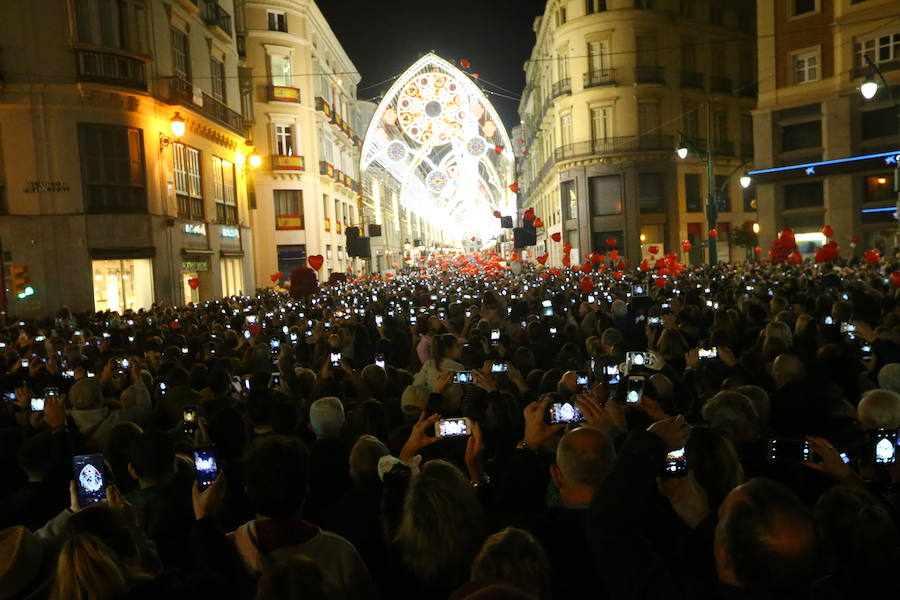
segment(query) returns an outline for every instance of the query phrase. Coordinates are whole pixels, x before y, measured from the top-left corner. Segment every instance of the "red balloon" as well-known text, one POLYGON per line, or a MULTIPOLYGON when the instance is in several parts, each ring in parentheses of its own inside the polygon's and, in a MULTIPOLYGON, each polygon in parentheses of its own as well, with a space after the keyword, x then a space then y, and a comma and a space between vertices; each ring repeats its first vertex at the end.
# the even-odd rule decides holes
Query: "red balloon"
POLYGON ((664 288, 666 285, 667 281, 665 277, 658 277, 654 279, 654 281, 655 285, 659 288, 664 288))
POLYGON ((536 257, 536 261, 540 263, 541 265, 545 265, 548 259, 549 255, 550 254, 546 253, 544 254, 536 257))
POLYGON ((894 271, 891 275, 891 279, 894 286, 900 287, 900 271, 894 271))
POLYGON ((681 243, 682 251, 686 253, 690 252, 692 248, 691 242, 687 240, 683 240, 681 243))
POLYGON ((617 250, 613 250, 609 252, 609 257, 612 262, 614 262, 618 261, 619 257, 619 253, 617 250))
POLYGON ((851 239, 851 243, 855 243, 853 244, 859 243, 860 239, 858 236, 852 236, 851 239))
POLYGON ((873 249, 865 252, 865 257, 867 261, 871 264, 875 264, 879 262, 880 258, 880 253, 877 249, 873 249))
POLYGON ((523 217, 526 220, 531 221, 535 219, 535 213, 533 208, 529 208, 524 212, 523 217))
POLYGON ((558 232, 551 234, 551 239, 556 242, 560 242, 561 240, 561 234, 558 232))
POLYGON ((658 246, 653 245, 648 247, 648 252, 652 255, 656 255, 659 251, 659 250, 658 246))
POLYGON ((586 275, 591 273, 592 271, 592 264, 590 261, 586 261, 581 265, 580 269, 582 273, 586 274, 586 275))
POLYGON ((608 247, 610 248, 614 248, 617 246, 617 242, 616 238, 610 237, 611 238, 607 238, 605 242, 608 247))
POLYGON ((188 280, 188 284, 191 289, 196 289, 200 286, 200 282, 199 278, 191 278, 188 280))
POLYGON ((519 186, 517 182, 515 182, 511 184, 507 187, 514 193, 518 193, 519 189, 519 186))
POLYGON ((560 275, 560 270, 555 268, 552 268, 548 270, 548 274, 556 276, 560 275))
POLYGON ((830 238, 833 237, 834 231, 833 232, 833 227, 830 225, 825 225, 822 229, 821 231, 826 238, 830 238))
POLYGON ((562 259, 562 264, 567 267, 571 265, 571 258, 569 254, 565 254, 562 259))
POLYGON ((649 265, 648 260, 644 259, 639 263, 639 268, 640 270, 645 272, 649 270, 649 265))
POLYGON ((779 240, 783 246, 789 250, 796 248, 796 244, 795 237, 793 230, 789 228, 785 228, 787 229, 782 230, 779 236, 779 240))
POLYGON ((494 212, 493 210, 493 216, 496 218, 501 218, 502 215, 500 211, 499 210, 495 210, 494 212))
POLYGON ((498 155, 502 153, 505 148, 503 145, 496 145, 495 148, 495 153, 498 155))
POLYGON ((754 253, 758 255, 760 254, 762 250, 760 246, 756 246, 755 248, 754 246, 754 253))
MULTIPOLYGON (((794 265, 803 263, 803 258, 799 251, 795 249, 793 252, 791 252, 787 259, 789 263, 796 264, 794 265)), ((817 259, 819 256, 818 251, 817 253, 817 259)), ((819 262, 825 262, 823 261, 816 261, 819 262)))
POLYGON ((617 281, 621 280, 623 275, 621 271, 614 271, 612 275, 613 279, 617 281))
POLYGON ((717 229, 714 228, 709 230, 708 234, 710 238, 717 238, 718 234, 718 233, 717 229))
POLYGON ((280 273, 275 273, 270 275, 270 280, 273 282, 277 282, 280 278, 280 273))
POLYGON ((584 277, 580 283, 581 288, 584 293, 590 293, 594 288, 594 284, 592 280, 588 277, 584 277))
POLYGON ((464 68, 466 69, 470 68, 471 64, 469 60, 463 57, 460 61, 460 65, 464 68))
POLYGON ((540 218, 536 218, 533 223, 534 228, 540 228, 544 226, 543 222, 540 218))
POLYGON ((604 256, 596 252, 589 255, 590 260, 592 264, 598 264, 602 263, 604 260, 604 256))
MULTIPOLYGON (((323 256, 319 255, 312 255, 307 258, 307 261, 310 267, 317 271, 321 268, 324 262, 323 256)), ((393 267, 396 268, 396 262, 393 267)))
POLYGON ((625 269, 625 265, 624 261, 619 260, 615 267, 619 270, 623 270, 625 269))

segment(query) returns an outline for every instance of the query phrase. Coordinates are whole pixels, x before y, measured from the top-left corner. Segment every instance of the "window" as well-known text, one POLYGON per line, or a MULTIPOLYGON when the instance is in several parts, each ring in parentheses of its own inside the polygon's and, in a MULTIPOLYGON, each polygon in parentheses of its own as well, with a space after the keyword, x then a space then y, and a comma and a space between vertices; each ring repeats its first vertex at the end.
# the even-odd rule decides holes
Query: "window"
POLYGON ((573 143, 572 114, 562 115, 560 123, 561 133, 561 144, 564 149, 568 148, 573 143))
POLYGON ((606 107, 591 108, 591 128, 592 140, 595 146, 595 151, 599 144, 605 141, 612 136, 612 106, 606 107))
POLYGON ((723 25, 724 18, 723 13, 723 8, 714 2, 712 2, 710 6, 710 23, 713 25, 723 25))
POLYGON ((560 26, 566 23, 567 19, 567 10, 564 6, 558 9, 556 17, 556 26, 560 26))
POLYGON ((291 62, 289 57, 278 55, 270 55, 270 68, 272 85, 286 87, 292 87, 292 79, 291 62))
POLYGON ((211 67, 212 93, 213 97, 222 102, 226 102, 226 91, 225 66, 223 62, 211 57, 210 63, 211 67))
POLYGON ((693 37, 682 37, 680 50, 681 54, 681 59, 682 71, 689 72, 697 72, 696 65, 696 43, 693 37))
POLYGON ((223 297, 242 295, 244 286, 243 279, 242 259, 239 257, 222 257, 220 260, 220 266, 223 297))
POLYGON ((125 49, 137 53, 147 53, 147 12, 144 6, 133 0, 75 0, 76 35, 79 42, 100 46, 125 49))
POLYGON ((623 237, 623 232, 620 230, 616 231, 604 231, 594 232, 592 239, 593 245, 592 250, 596 252, 605 253, 610 249, 605 241, 611 238, 616 239, 616 245, 615 247, 620 249, 624 248, 623 237))
POLYGON ((864 59, 864 56, 868 56, 871 61, 877 64, 900 60, 900 32, 890 32, 866 38, 861 38, 854 41, 854 66, 858 67, 862 67, 867 64, 864 59))
POLYGON ((753 144, 753 126, 752 115, 744 113, 746 114, 741 114, 741 134, 742 142, 746 144, 753 144))
POLYGON ((797 53, 792 56, 793 71, 794 77, 793 82, 795 85, 819 80, 819 57, 817 51, 807 52, 797 53))
POLYGON ((173 54, 173 73, 178 78, 187 81, 191 81, 188 37, 184 32, 173 28, 171 31, 173 54))
POLYGON ((593 72, 601 72, 606 71, 609 67, 609 41, 596 41, 588 43, 589 69, 593 72))
POLYGON ((782 127, 782 151, 790 151, 808 148, 816 148, 822 146, 821 125, 821 121, 818 120, 809 122, 786 126, 782 127))
POLYGON ((649 173, 645 172, 638 174, 638 184, 639 208, 642 213, 657 213, 664 212, 665 201, 664 186, 664 173, 649 173))
POLYGON ((698 139, 700 135, 699 122, 699 108, 697 104, 689 103, 691 104, 685 103, 683 107, 684 112, 682 116, 683 124, 683 133, 689 138, 693 140, 698 139))
POLYGON ((691 18, 694 16, 694 0, 679 0, 679 11, 680 15, 684 17, 691 18))
POLYGON ((268 29, 271 31, 287 32, 286 14, 281 11, 268 10, 267 12, 268 18, 268 29))
POLYGON ((896 205, 897 195, 894 191, 893 180, 893 173, 889 172, 883 174, 874 176, 864 177, 864 188, 863 203, 885 203, 889 205, 896 205))
POLYGON ((95 311, 115 311, 121 314, 128 310, 148 309, 154 301, 152 263, 152 258, 126 259, 91 260, 91 271, 93 275, 94 307, 95 311))
POLYGON ((143 151, 141 130, 116 126, 79 124, 78 133, 82 180, 84 188, 85 213, 122 213, 143 212, 147 210, 143 151))
POLYGON ((200 168, 200 151, 176 142, 173 146, 176 197, 178 202, 178 216, 183 219, 204 220, 204 215, 200 168))
POLYGON ((792 0, 792 16, 797 16, 816 11, 817 9, 817 0, 792 0))
POLYGON ((568 63, 568 51, 560 52, 558 59, 558 68, 559 80, 561 81, 565 80, 569 78, 568 63))
POLYGON ((659 125, 659 104, 656 102, 639 102, 638 107, 638 127, 640 135, 649 135, 658 133, 659 125))
POLYGON ((621 187, 621 175, 607 175, 605 176, 596 176, 588 178, 588 190, 592 216, 600 216, 622 214, 623 206, 621 187))
POLYGON ((572 180, 561 182, 560 186, 561 200, 564 212, 565 219, 577 219, 578 215, 577 206, 577 200, 576 181, 572 180))
POLYGON ((234 181, 234 168, 232 162, 213 156, 212 161, 214 200, 216 207, 216 218, 218 223, 236 224, 238 220, 234 181))
POLYGON ((864 111, 860 113, 861 131, 861 138, 864 140, 883 137, 891 137, 896 138, 900 132, 898 128, 897 109, 890 107, 881 109, 864 111))
POLYGON ((712 65, 712 74, 716 77, 724 77, 726 73, 727 50, 725 44, 721 43, 714 43, 710 45, 712 65))
POLYGON ((724 175, 715 175, 715 186, 718 209, 721 212, 731 212, 731 207, 730 190, 728 185, 729 177, 724 175))
POLYGON ((822 207, 824 203, 823 183, 820 181, 796 184, 789 184, 784 186, 784 206, 785 210, 814 207, 822 207))
POLYGON ((602 12, 607 10, 607 4, 606 0, 585 0, 585 10, 586 14, 591 14, 597 12, 602 12))
POLYGON ((713 130, 712 135, 712 139, 716 141, 728 140, 727 129, 728 122, 727 117, 727 110, 724 108, 713 108, 711 117, 713 130))
POLYGON ((276 230, 301 230, 304 228, 303 219, 303 211, 302 190, 275 190, 273 193, 275 209, 276 225, 276 230))
POLYGON ((280 155, 294 155, 293 132, 293 126, 288 124, 276 124, 274 128, 275 132, 276 149, 276 153, 280 155))
POLYGON ((636 58, 638 66, 656 66, 657 62, 657 52, 656 37, 652 35, 640 35, 636 37, 636 58))
POLYGON ((699 174, 687 173, 684 176, 686 207, 686 212, 701 212, 702 198, 700 189, 701 177, 699 174))

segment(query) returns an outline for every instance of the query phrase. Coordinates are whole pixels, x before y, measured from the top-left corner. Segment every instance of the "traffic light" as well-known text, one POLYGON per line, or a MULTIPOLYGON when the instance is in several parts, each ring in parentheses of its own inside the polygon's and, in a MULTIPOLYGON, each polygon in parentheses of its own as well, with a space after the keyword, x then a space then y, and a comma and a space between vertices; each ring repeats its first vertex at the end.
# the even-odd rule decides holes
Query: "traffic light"
POLYGON ((29 270, 27 265, 11 265, 10 269, 11 279, 11 284, 14 295, 19 299, 23 299, 34 294, 34 289, 30 282, 29 270))

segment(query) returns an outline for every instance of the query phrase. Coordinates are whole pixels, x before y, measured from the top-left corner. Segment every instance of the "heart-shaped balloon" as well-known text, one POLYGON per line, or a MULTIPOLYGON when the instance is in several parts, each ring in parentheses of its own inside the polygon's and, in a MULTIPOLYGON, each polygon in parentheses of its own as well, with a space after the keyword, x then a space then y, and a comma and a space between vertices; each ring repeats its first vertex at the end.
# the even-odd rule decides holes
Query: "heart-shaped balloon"
POLYGON ((830 238, 833 237, 834 231, 833 232, 833 227, 830 225, 825 225, 822 229, 821 231, 826 238, 830 238))
POLYGON ((682 251, 686 253, 691 251, 692 247, 692 246, 691 242, 687 240, 683 240, 681 243, 682 251))
MULTIPOLYGON (((307 258, 307 261, 310 267, 317 271, 321 268, 324 263, 324 257, 321 255, 312 255, 307 258)), ((395 266, 396 269, 396 263, 395 266)))
POLYGON ((894 286, 900 287, 900 271, 894 271, 891 275, 891 279, 894 286))
POLYGON ((565 254, 562 259, 562 264, 568 267, 569 266, 571 265, 571 258, 569 254, 565 254))
POLYGON ((579 284, 581 288, 584 293, 588 293, 592 292, 594 288, 594 284, 592 280, 588 277, 584 277, 579 284))
POLYGON ((560 274, 560 270, 555 268, 552 268, 547 272, 551 275, 555 276, 559 276, 560 274))
POLYGON ((589 255, 590 260, 592 264, 599 264, 603 262, 604 260, 604 256, 596 252, 589 255))
POLYGON ((545 265, 548 259, 549 255, 550 254, 546 253, 544 254, 536 257, 536 261, 540 263, 541 265, 545 265))
POLYGON ((659 288, 664 288, 666 285, 667 281, 665 277, 658 277, 654 279, 654 284, 659 288))
POLYGON ((529 208, 523 213, 523 217, 525 220, 532 221, 535 219, 535 213, 533 208, 529 208))
POLYGON ((540 218, 536 218, 533 223, 534 228, 540 228, 544 226, 543 222, 540 218))
POLYGON ((494 212, 493 210, 493 216, 496 218, 501 218, 502 215, 500 211, 499 210, 495 210, 494 212))
POLYGON ((498 155, 502 153, 505 148, 503 145, 496 145, 495 148, 495 153, 498 155))
POLYGON ((200 279, 198 278, 192 278, 188 279, 188 284, 191 289, 198 289, 200 285, 200 279))
POLYGON ((871 264, 875 264, 879 262, 880 258, 880 253, 878 249, 873 249, 865 252, 865 257, 867 261, 871 264))
POLYGON ((556 242, 560 242, 561 240, 561 234, 558 232, 551 234, 551 239, 556 242))
POLYGON ((519 189, 519 186, 517 182, 515 182, 511 184, 507 187, 514 193, 518 193, 519 189))
POLYGON ((618 261, 619 257, 619 253, 617 250, 613 250, 609 252, 609 257, 612 262, 614 262, 618 261))
POLYGON ((586 275, 591 273, 592 271, 592 264, 590 261, 586 261, 581 265, 580 269, 582 273, 586 274, 586 275))
POLYGON ((282 274, 278 273, 274 273, 270 275, 270 279, 272 282, 276 282, 280 280, 282 274))
POLYGON ((653 245, 648 247, 648 252, 652 255, 656 255, 659 251, 659 250, 658 246, 653 245))
POLYGON ((615 248, 617 244, 617 242, 616 238, 610 237, 611 238, 607 238, 605 242, 608 247, 611 248, 615 248))
POLYGON ((613 279, 617 281, 621 280, 623 275, 621 271, 614 271, 612 275, 613 279))

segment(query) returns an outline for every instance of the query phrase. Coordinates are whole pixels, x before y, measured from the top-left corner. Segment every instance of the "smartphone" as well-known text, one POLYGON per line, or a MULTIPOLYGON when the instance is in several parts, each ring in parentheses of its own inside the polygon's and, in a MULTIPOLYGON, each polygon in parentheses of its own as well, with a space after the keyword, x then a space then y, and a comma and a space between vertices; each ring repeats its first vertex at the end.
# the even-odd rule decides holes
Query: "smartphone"
POLYGON ((45 399, 42 397, 33 397, 31 400, 31 412, 43 412, 45 405, 45 399))
POLYGON ((182 355, 186 355, 189 353, 189 349, 186 347, 182 347, 181 349, 182 355))
POLYGON ((812 453, 808 441, 801 439, 773 438, 768 440, 768 460, 775 462, 791 461, 808 462, 812 462, 812 453))
POLYGON ((453 379, 455 383, 462 384, 470 384, 474 382, 474 377, 470 371, 457 371, 453 379))
POLYGON ((276 388, 280 386, 281 382, 281 375, 279 371, 275 371, 270 374, 269 388, 276 388))
POLYGON ((108 485, 105 462, 101 454, 76 455, 72 458, 74 478, 76 483, 79 506, 84 507, 106 500, 106 489, 108 485))
POLYGON ((590 295, 588 295, 587 300, 589 304, 594 304, 596 301, 596 299, 594 295, 592 294, 590 295))
POLYGON ((718 352, 717 347, 712 347, 708 348, 698 348, 698 357, 701 359, 713 359, 718 357, 718 352))
POLYGON ((75 375, 75 373, 74 369, 68 369, 63 371, 63 376, 68 379, 74 379, 75 375))
POLYGON ((294 333, 290 333, 290 339, 291 343, 296 343, 298 340, 298 334, 294 333))
POLYGON ((504 362, 492 362, 491 373, 504 373, 509 371, 508 363, 504 362))
POLYGON ((384 354, 376 354, 374 357, 374 364, 382 368, 383 370, 385 367, 385 359, 384 354))
POLYGON ((465 316, 468 320, 469 317, 470 319, 472 315, 472 311, 470 310, 466 310, 465 312, 465 316))
POLYGON ((873 443, 873 450, 874 462, 877 464, 893 464, 896 462, 897 440, 897 429, 882 429, 872 430, 871 435, 873 443))
POLYGON ((200 491, 203 491, 213 484, 217 478, 219 472, 216 459, 216 452, 214 446, 199 447, 194 449, 194 459, 197 483, 200 491))
POLYGON ((683 448, 668 453, 665 460, 665 465, 661 477, 679 477, 686 476, 688 471, 687 459, 686 458, 685 449, 683 448))
POLYGON ((197 418, 197 410, 196 406, 185 406, 183 409, 183 421, 186 423, 195 423, 197 418))
POLYGON ((245 325, 249 326, 250 325, 254 325, 258 323, 258 316, 256 315, 247 315, 245 318, 245 325))
POLYGON ((626 364, 629 366, 648 366, 651 362, 651 356, 649 352, 626 352, 626 364))
POLYGON ((127 358, 116 359, 117 368, 120 370, 128 370, 131 366, 131 361, 127 358))
POLYGON ((436 427, 436 437, 459 437, 472 435, 473 430, 471 418, 463 417, 458 418, 448 418, 439 420, 436 427))
POLYGON ((553 305, 551 300, 542 300, 542 316, 552 316, 554 313, 553 305))
POLYGON ((621 380, 620 376, 619 365, 614 364, 604 366, 604 375, 607 385, 615 385, 619 384, 621 380))
POLYGON ((341 365, 341 360, 342 356, 341 352, 330 352, 329 363, 332 368, 339 368, 341 365))
POLYGON ((855 323, 846 322, 840 323, 840 332, 847 335, 847 338, 851 340, 855 339, 855 333, 857 329, 855 323))
POLYGON ((46 339, 47 338, 43 335, 38 335, 40 336, 36 336, 34 339, 35 342, 44 342, 46 339))
POLYGON ((631 292, 632 297, 639 297, 646 296, 647 294, 646 286, 641 284, 632 285, 631 292))
POLYGON ((250 376, 244 376, 242 382, 243 380, 243 388, 248 391, 250 390, 251 378, 250 376))
POLYGON ((245 340, 249 340, 250 339, 252 334, 251 333, 249 330, 244 330, 243 334, 243 338, 244 336, 245 340))
POLYGON ((20 364, 21 368, 28 368, 30 363, 29 359, 25 358, 20 360, 20 364))
POLYGON ((554 402, 549 405, 548 410, 548 422, 551 424, 559 424, 578 423, 585 422, 585 417, 577 407, 572 402, 554 402))
POLYGON ((861 346, 862 355, 861 358, 862 361, 867 362, 871 361, 873 358, 873 356, 871 344, 867 343, 861 346))
POLYGON ((417 317, 416 315, 412 315, 409 317, 409 321, 410 325, 415 325, 417 322, 417 317))
POLYGON ((642 397, 645 384, 645 376, 629 376, 627 381, 626 396, 626 404, 636 404, 640 403, 642 397))
POLYGON ((588 371, 576 371, 576 388, 578 393, 586 393, 590 390, 589 379, 589 375, 588 371))
POLYGON ((827 325, 833 325, 834 323, 833 317, 831 316, 826 316, 824 320, 824 324, 827 325))
POLYGON ((9 391, 4 393, 4 399, 9 402, 15 402, 16 400, 16 395, 15 391, 9 391))
POLYGON ((270 347, 273 352, 279 349, 281 345, 281 340, 277 339, 278 338, 274 338, 270 340, 270 347))
POLYGON ((382 315, 376 315, 375 317, 375 321, 376 327, 381 327, 383 324, 383 320, 384 320, 382 315))
POLYGON ((661 317, 657 316, 651 316, 650 318, 649 316, 647 323, 651 326, 662 326, 663 324, 661 317))
POLYGON ((162 395, 166 395, 167 391, 167 386, 166 382, 159 382, 158 386, 159 394, 162 395))
POLYGON ((491 345, 496 345, 499 343, 500 339, 500 330, 498 329, 492 329, 490 335, 490 341, 491 345))

